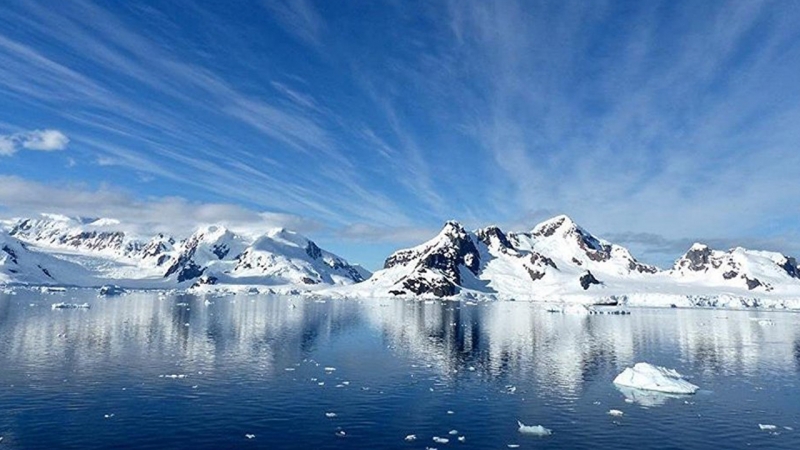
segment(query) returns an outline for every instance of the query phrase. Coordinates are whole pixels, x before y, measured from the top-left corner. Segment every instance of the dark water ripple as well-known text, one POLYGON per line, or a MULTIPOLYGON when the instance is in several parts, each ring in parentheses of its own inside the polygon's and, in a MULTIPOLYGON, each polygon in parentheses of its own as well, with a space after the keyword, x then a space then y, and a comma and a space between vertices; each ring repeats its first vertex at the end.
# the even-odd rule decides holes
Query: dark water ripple
POLYGON ((522 448, 615 448, 620 449, 727 448, 800 449, 800 318, 797 314, 706 310, 635 310, 632 316, 579 316, 548 314, 533 305, 518 303, 468 304, 435 302, 315 300, 248 296, 210 298, 139 293, 101 300, 90 291, 51 295, 21 291, 0 299, 0 448, 199 448, 340 449, 359 448, 422 449, 426 448, 503 449, 516 443, 522 448), (636 394, 634 404, 610 382, 623 368, 641 360, 678 369, 703 389, 695 396, 675 398, 636 394), (518 434, 517 420, 554 429, 554 435, 542 439, 518 434), (89 310, 51 311, 50 304, 61 301, 92 304, 89 310), (758 429, 758 423, 778 425, 774 433, 758 429), (607 415, 611 408, 625 411, 623 418, 607 415), (451 439, 448 444, 433 443, 434 435, 451 439), (419 437, 414 443, 403 440, 410 433, 419 437))

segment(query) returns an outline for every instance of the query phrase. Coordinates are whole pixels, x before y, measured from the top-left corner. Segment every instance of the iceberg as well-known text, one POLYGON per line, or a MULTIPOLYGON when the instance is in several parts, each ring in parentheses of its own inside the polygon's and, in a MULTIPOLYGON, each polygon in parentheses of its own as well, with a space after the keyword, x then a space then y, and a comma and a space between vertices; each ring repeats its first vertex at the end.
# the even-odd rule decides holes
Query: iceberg
POLYGON ((541 425, 526 425, 519 421, 518 420, 519 433, 540 436, 548 436, 552 434, 552 430, 548 429, 541 425))
POLYGON ((627 368, 614 379, 613 383, 618 386, 628 387, 643 390, 660 392, 670 394, 694 394, 699 388, 699 387, 685 380, 682 375, 675 370, 653 365, 648 363, 640 362, 631 367, 627 368))

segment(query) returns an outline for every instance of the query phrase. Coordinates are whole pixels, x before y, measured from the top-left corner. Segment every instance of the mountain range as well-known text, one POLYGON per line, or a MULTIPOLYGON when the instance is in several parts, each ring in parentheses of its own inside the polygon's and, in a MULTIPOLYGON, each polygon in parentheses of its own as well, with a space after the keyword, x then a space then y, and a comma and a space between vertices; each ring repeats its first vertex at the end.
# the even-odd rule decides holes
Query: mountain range
POLYGON ((505 232, 496 225, 469 231, 456 221, 448 221, 435 237, 415 247, 397 251, 386 259, 382 270, 372 273, 318 247, 313 241, 286 229, 273 229, 251 238, 220 226, 202 226, 185 239, 159 234, 142 239, 123 232, 120 223, 111 219, 73 218, 46 214, 38 218, 8 220, 0 234, 0 284, 95 286, 111 284, 132 288, 173 288, 222 289, 252 286, 283 286, 295 292, 311 291, 332 295, 363 297, 448 297, 592 303, 621 303, 660 306, 761 306, 800 309, 800 269, 794 258, 775 252, 750 250, 739 247, 726 251, 715 250, 703 244, 696 243, 666 271, 638 261, 626 248, 600 239, 563 215, 546 220, 526 232, 505 232))
POLYGON ((0 237, 0 284, 50 284, 80 286, 96 286, 112 284, 130 288, 183 288, 216 285, 297 286, 311 287, 348 284, 362 281, 371 275, 368 271, 318 247, 314 242, 294 232, 283 229, 272 229, 259 236, 250 238, 223 227, 214 225, 200 227, 188 237, 181 239, 161 234, 143 239, 121 231, 119 222, 109 219, 73 218, 55 215, 43 215, 39 218, 18 219, 8 222, 0 237))

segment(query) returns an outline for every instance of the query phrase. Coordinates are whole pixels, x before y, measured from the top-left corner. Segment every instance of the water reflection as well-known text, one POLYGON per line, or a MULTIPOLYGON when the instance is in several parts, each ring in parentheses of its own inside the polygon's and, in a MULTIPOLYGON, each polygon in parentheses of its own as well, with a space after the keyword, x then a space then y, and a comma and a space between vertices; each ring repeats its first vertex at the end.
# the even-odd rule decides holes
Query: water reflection
MULTIPOLYGON (((800 322, 796 314, 699 310, 635 310, 631 316, 584 316, 547 313, 535 305, 514 302, 472 304, 449 302, 315 300, 311 299, 238 296, 207 298, 187 295, 163 297, 141 292, 120 298, 98 299, 91 293, 69 293, 63 296, 41 297, 38 293, 22 292, 16 296, 0 296, 0 363, 23 376, 47 368, 57 370, 67 363, 69 372, 86 374, 111 361, 138 370, 153 370, 146 362, 170 360, 176 370, 208 370, 225 363, 257 368, 265 378, 312 355, 319 345, 345 333, 364 333, 368 327, 398 356, 419 365, 429 366, 445 382, 457 381, 461 375, 469 372, 488 380, 533 380, 541 394, 577 399, 587 383, 642 360, 673 367, 689 374, 740 374, 751 377, 763 370, 794 373, 800 370, 800 322), (91 310, 50 311, 49 304, 54 301, 91 301, 91 310)), ((654 404, 658 402, 633 395, 632 401, 654 404)))
MULTIPOLYGON (((463 303, 391 301, 365 307, 365 314, 395 351, 430 365, 438 371, 443 379, 456 379, 460 371, 473 368, 488 377, 504 376, 510 379, 534 379, 540 390, 568 398, 579 397, 584 384, 601 374, 616 373, 642 359, 663 365, 675 366, 695 375, 741 374, 750 377, 761 371, 797 372, 800 343, 800 322, 795 314, 761 312, 700 310, 636 310, 629 316, 551 314, 534 305, 522 303, 503 303, 468 305, 463 303)), ((636 403, 652 405, 663 403, 664 396, 628 393, 636 403)))

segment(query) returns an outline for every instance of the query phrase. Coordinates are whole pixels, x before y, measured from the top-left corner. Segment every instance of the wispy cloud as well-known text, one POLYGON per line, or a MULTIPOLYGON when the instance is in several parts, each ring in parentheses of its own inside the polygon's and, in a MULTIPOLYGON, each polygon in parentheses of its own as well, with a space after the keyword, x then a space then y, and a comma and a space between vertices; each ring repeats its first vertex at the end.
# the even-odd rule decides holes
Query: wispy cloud
POLYGON ((4 135, 0 134, 0 156, 10 156, 22 149, 47 152, 52 151, 65 150, 70 140, 65 134, 60 131, 52 129, 45 129, 43 130, 35 130, 4 135))
POLYGON ((323 19, 316 10, 311 1, 307 0, 265 0, 263 3, 267 9, 271 12, 279 24, 289 33, 304 42, 319 47, 325 26, 323 19))
POLYGON ((258 234, 275 227, 285 227, 304 233, 314 232, 323 228, 317 222, 289 214, 258 212, 234 204, 193 202, 179 197, 159 197, 140 200, 128 193, 112 187, 101 187, 95 190, 81 184, 49 185, 27 180, 17 177, 0 175, 0 206, 5 217, 16 216, 20 217, 35 216, 43 212, 85 217, 105 217, 119 220, 131 232, 148 235, 158 231, 184 236, 203 224, 221 224, 247 234, 258 234))

